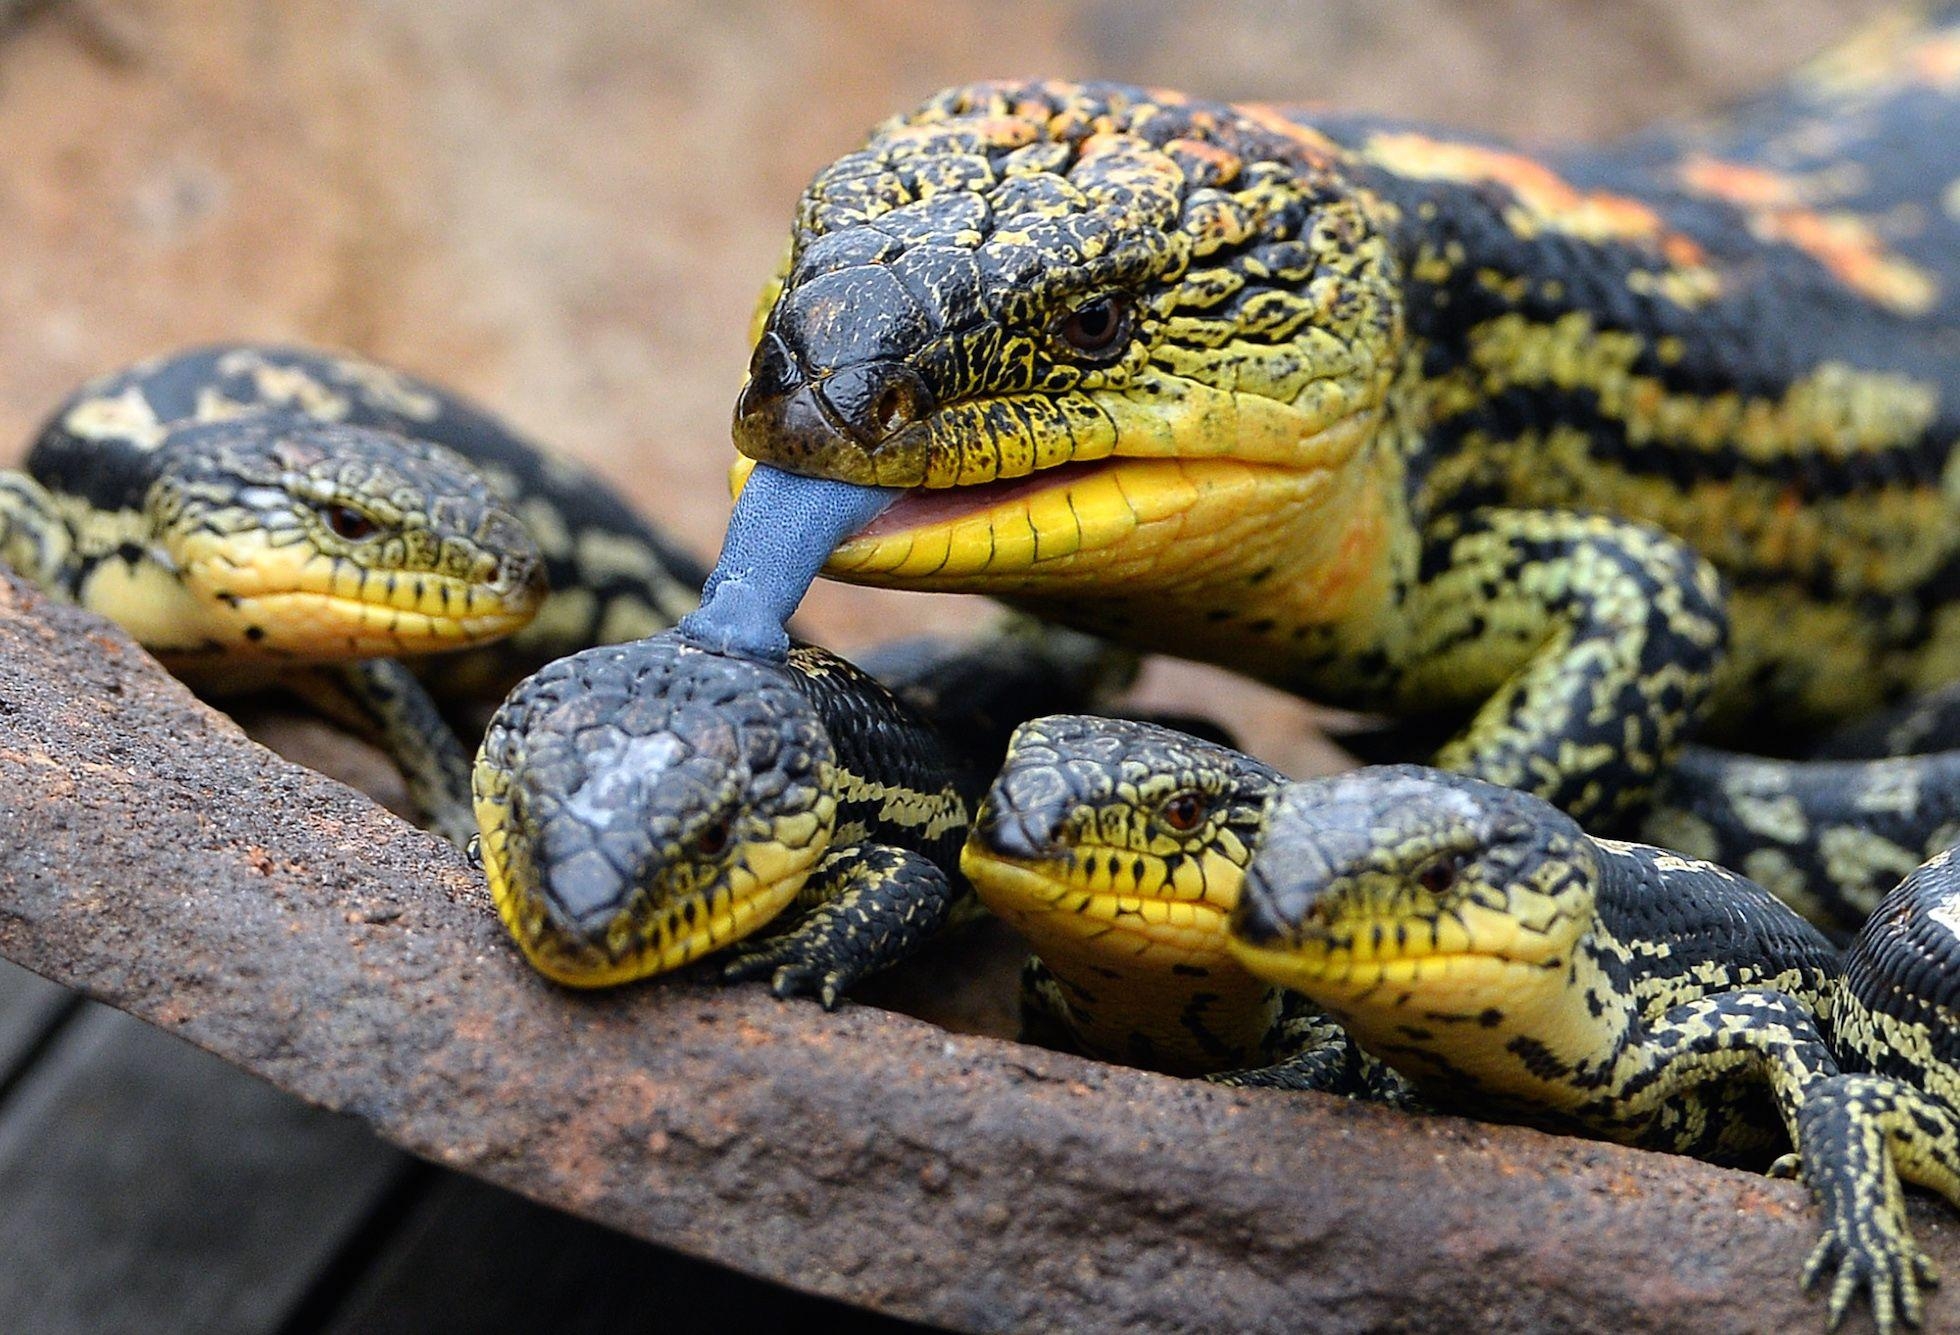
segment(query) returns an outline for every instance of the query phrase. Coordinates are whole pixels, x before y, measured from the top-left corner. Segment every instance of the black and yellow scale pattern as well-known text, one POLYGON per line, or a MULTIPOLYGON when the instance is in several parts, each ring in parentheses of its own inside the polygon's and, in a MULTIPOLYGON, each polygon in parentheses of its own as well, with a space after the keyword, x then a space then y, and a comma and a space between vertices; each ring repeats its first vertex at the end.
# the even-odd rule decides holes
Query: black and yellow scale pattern
POLYGON ((1855 932, 1897 882, 1928 859, 1960 842, 1960 749, 1871 759, 1770 760, 1689 746, 1663 781, 1656 806, 1640 823, 1641 839, 1734 869, 1767 888, 1813 922, 1843 936, 1855 932))
POLYGON ((1278 771, 1234 749, 1146 721, 1056 714, 1027 722, 1015 731, 999 773, 978 808, 960 863, 982 904, 1028 940, 1033 951, 1021 976, 1024 1038, 1101 1059, 1236 1085, 1307 1088, 1406 1102, 1406 1086, 1300 995, 1248 974, 1228 951, 1226 925, 1264 822, 1264 806, 1287 780, 1278 771))
POLYGON ((539 450, 452 393, 371 361, 299 349, 240 344, 198 348, 140 364, 88 383, 50 417, 18 472, 0 475, 0 557, 44 590, 114 619, 200 689, 222 692, 279 681, 380 736, 439 829, 460 840, 469 837, 468 757, 445 726, 437 703, 495 699, 529 669, 594 642, 643 635, 670 625, 695 606, 703 573, 588 472, 539 450), (418 659, 427 690, 395 661, 418 659), (300 669, 346 664, 329 675, 300 669))
POLYGON ((1267 823, 1230 922, 1232 954, 1254 975, 1299 990, 1337 1019, 1363 1048, 1410 1079, 1421 1099, 1439 1108, 1734 1163, 1760 1163, 1789 1145, 1826 1213, 1825 1233, 1806 1270, 1806 1283, 1833 1272, 1833 1320, 1866 1288, 1881 1328, 1916 1322, 1932 1267, 1910 1238, 1898 1189, 1899 1174, 1960 1201, 1960 1121, 1953 1110, 1956 1074, 1933 1031, 1956 991, 1960 889, 1944 856, 1905 883, 1855 944, 1846 970, 1827 940, 1759 886, 1726 870, 1658 848, 1589 837, 1569 818, 1530 795, 1437 771, 1397 765, 1286 786, 1267 807, 1267 823))
MULTIPOLYGON (((1107 1060, 1189 1076, 1280 1063, 1273 1071, 1234 1073, 1231 1082, 1289 1083, 1286 1062, 1343 1060, 1341 1032, 1322 1029, 1319 1012, 1297 1008, 1298 997, 1245 974, 1226 949, 1225 925, 1264 823, 1264 805, 1288 778, 1228 745, 1142 721, 1077 715, 1033 719, 1014 732, 1001 768, 976 815, 961 864, 982 902, 1029 940, 1034 951, 1023 978, 1023 1010, 1029 1037, 1107 1060)), ((1960 792, 1954 757, 1791 764, 1690 750, 1681 763, 1708 822, 1687 839, 1660 839, 1669 849, 1710 838, 1739 855, 1735 865, 1813 921, 1862 922, 1877 903, 1803 903, 1802 885, 1891 886, 1917 867, 1911 849, 1935 839, 1930 857, 1960 838, 1952 827, 1960 792), (1808 822, 1826 795, 1867 817, 1861 828, 1816 828, 1808 822)), ((1648 826, 1699 821, 1693 810, 1666 805, 1673 783, 1663 789, 1664 809, 1648 826)), ((1352 1085, 1309 1078, 1312 1087, 1354 1093, 1352 1085)))
MULTIPOLYGON (((230 344, 193 349, 136 365, 87 384, 54 413, 28 454, 24 468, 75 532, 101 560, 129 568, 117 580, 146 580, 144 509, 160 449, 186 428, 204 427, 206 440, 222 440, 221 425, 277 414, 444 447, 465 459, 527 529, 540 554, 549 595, 535 616, 513 634, 476 653, 443 660, 440 693, 494 700, 528 672, 575 649, 649 635, 672 625, 696 606, 705 571, 589 471, 520 437, 496 418, 450 391, 388 366, 347 355, 270 345, 230 344)), ((242 647, 229 636, 209 645, 175 643, 158 635, 157 645, 179 656, 205 651, 235 660, 242 647)), ((104 614, 122 619, 105 594, 104 614)))
POLYGON ((735 946, 724 980, 769 976, 777 996, 812 993, 832 1008, 856 979, 906 957, 947 925, 967 892, 956 863, 981 779, 957 763, 929 723, 870 677, 828 651, 798 644, 783 663, 711 652, 672 632, 628 644, 592 649, 551 664, 514 690, 489 725, 473 774, 481 858, 500 917, 530 962, 547 977, 575 987, 607 986, 670 971, 717 950, 735 946))
POLYGON ((698 644, 683 627, 636 643, 588 651, 551 664, 517 686, 490 721, 473 775, 481 861, 506 928, 538 971, 568 986, 601 987, 653 976, 731 946, 724 981, 770 975, 777 996, 810 993, 832 1008, 857 979, 902 960, 974 910, 957 858, 977 800, 1017 725, 1030 714, 1093 705, 1129 683, 1136 664, 1097 641, 1011 617, 965 642, 920 638, 875 649, 862 668, 818 647, 793 643, 782 659, 727 653, 698 644))
POLYGON ((1691 731, 1756 748, 1960 677, 1953 444, 1960 435, 1960 155, 1960 19, 1950 12, 1877 31, 1722 117, 1600 146, 1532 154, 1472 136, 1313 110, 1227 104, 1111 84, 984 84, 943 92, 819 173, 800 204, 785 265, 765 293, 734 432, 744 455, 793 471, 911 491, 831 557, 832 576, 895 587, 981 592, 1133 646, 1208 659, 1333 703, 1395 715, 1450 713, 1465 721, 1438 757, 1445 767, 1540 794, 1600 829, 1630 820, 1691 731))

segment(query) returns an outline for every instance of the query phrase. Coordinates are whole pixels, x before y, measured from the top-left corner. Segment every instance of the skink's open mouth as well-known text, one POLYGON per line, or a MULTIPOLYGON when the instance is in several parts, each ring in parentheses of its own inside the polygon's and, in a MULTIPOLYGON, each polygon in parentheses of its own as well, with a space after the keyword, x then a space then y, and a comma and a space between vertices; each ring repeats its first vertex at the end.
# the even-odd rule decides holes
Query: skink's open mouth
POLYGON ((1061 464, 1010 480, 907 491, 859 533, 838 545, 823 573, 849 581, 909 588, 1000 594, 1129 591, 1147 587, 1153 570, 1177 573, 1205 554, 1205 544, 1273 544, 1272 532, 1260 533, 1249 515, 1306 513, 1316 495, 1330 487, 1329 476, 1286 466, 1224 458, 1112 456, 1093 461, 1061 464), (1195 534, 1198 548, 1180 540, 1195 534))
POLYGON ((963 486, 911 489, 856 535, 855 541, 870 541, 893 534, 949 522, 1055 488, 1069 485, 1138 460, 1108 457, 1088 462, 1062 464, 1014 478, 963 486))
MULTIPOLYGON (((1277 409, 1266 417, 1239 419, 1230 440, 1201 439, 1190 453, 1165 453, 1180 431, 1220 433, 1191 405, 1171 415, 1110 404, 1117 439, 1096 442, 1097 457, 1050 464, 1012 478, 943 486, 911 486, 828 556, 821 573, 848 582, 929 591, 984 593, 1015 600, 1082 600, 1098 614, 1125 616, 1118 604, 1170 595, 1172 611, 1187 610, 1193 574, 1223 587, 1285 565, 1326 576, 1300 587, 1333 618, 1360 589, 1385 532, 1369 496, 1356 496, 1348 461, 1371 436, 1377 413, 1359 409, 1329 421, 1277 409)), ((775 467, 866 486, 901 487, 873 470, 842 468, 837 460, 786 451, 773 436, 763 458, 775 467)), ((940 467, 890 470, 908 477, 986 476, 986 462, 1026 461, 1042 452, 1015 436, 972 448, 996 451, 999 460, 939 461, 940 467)), ((753 455, 737 464, 732 478, 740 489, 753 455)))

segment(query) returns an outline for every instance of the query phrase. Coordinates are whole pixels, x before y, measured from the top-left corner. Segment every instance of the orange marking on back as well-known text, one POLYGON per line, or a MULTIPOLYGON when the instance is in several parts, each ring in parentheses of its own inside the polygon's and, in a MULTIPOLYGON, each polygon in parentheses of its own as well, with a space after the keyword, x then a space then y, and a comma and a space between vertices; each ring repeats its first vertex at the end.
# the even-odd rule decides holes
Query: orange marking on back
POLYGON ((1813 258, 1844 284, 1872 300, 1906 314, 1924 313, 1935 301, 1939 287, 1933 276, 1910 262, 1886 252, 1883 241, 1865 219, 1845 211, 1824 212, 1801 207, 1803 191, 1796 180, 1754 166, 1695 156, 1684 161, 1676 173, 1689 190, 1737 205, 1746 215, 1752 233, 1765 242, 1788 244, 1813 258))
POLYGON ((1678 169, 1678 177, 1690 190, 1752 209, 1788 208, 1800 205, 1801 196, 1798 184, 1787 176, 1762 167, 1724 161, 1697 154, 1685 159, 1678 169))
POLYGON ((1693 239, 1677 232, 1669 231, 1664 233, 1661 242, 1661 251, 1670 263, 1684 269, 1702 267, 1706 257, 1705 252, 1693 239))
POLYGON ((1237 179, 1243 166, 1239 156, 1213 143, 1193 138, 1178 138, 1165 143, 1164 151, 1181 165, 1194 184, 1202 186, 1223 186, 1237 179))
POLYGON ((1909 78, 1914 82, 1947 91, 1960 88, 1960 34, 1947 32, 1931 35, 1910 47, 1903 62, 1909 78))
POLYGON ((1694 239, 1668 229, 1659 215, 1645 202, 1626 196, 1600 191, 1581 191, 1541 162, 1523 154, 1474 144, 1446 141, 1414 132, 1376 135, 1367 143, 1368 156, 1390 171, 1419 179, 1498 184, 1509 188, 1529 217, 1542 225, 1590 240, 1627 239, 1654 242, 1675 264, 1698 265, 1705 255, 1694 239))
POLYGON ((1770 215, 1777 227, 1765 239, 1782 240, 1812 256, 1838 279, 1873 300, 1906 314, 1920 314, 1931 308, 1938 292, 1937 281, 1924 270, 1901 258, 1887 254, 1879 237, 1864 220, 1846 213, 1821 213, 1805 210, 1789 210, 1770 215))

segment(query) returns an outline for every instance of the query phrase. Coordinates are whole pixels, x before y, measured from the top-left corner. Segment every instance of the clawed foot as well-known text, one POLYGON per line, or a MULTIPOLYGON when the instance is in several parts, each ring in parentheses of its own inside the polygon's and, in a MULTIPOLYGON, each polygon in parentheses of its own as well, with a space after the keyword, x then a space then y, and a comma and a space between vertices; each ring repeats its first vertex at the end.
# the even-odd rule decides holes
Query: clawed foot
POLYGON ((724 984, 769 977, 771 994, 779 998, 814 995, 826 1011, 838 1008, 845 990, 859 979, 864 971, 839 955, 836 927, 822 920, 826 917, 819 909, 790 931, 731 946, 720 976, 724 984))
POLYGON ((819 901, 790 930, 731 947, 731 960, 722 970, 723 981, 741 981, 769 975, 775 996, 816 995, 827 1011, 837 1008, 843 992, 863 977, 907 958, 946 926, 957 901, 944 870, 918 852, 869 843, 835 849, 819 866, 799 899, 819 901))
POLYGON ((1938 1284, 1937 1268, 1909 1235, 1880 1226, 1847 1239, 1837 1226, 1828 1227, 1805 1265, 1802 1284, 1808 1292, 1828 1274, 1835 1274, 1830 1286, 1829 1325, 1833 1330, 1842 1322, 1861 1288, 1869 1292, 1875 1322, 1881 1335, 1893 1331, 1899 1321, 1916 1328, 1921 1323, 1924 1302, 1919 1288, 1938 1284))

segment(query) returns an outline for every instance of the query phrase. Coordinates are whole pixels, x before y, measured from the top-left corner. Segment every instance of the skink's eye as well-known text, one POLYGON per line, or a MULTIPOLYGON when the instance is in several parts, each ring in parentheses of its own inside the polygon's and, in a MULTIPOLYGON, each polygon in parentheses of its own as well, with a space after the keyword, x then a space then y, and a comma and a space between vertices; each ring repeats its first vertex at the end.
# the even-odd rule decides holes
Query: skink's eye
POLYGON ((1422 889, 1432 894, 1443 894, 1453 887, 1461 870, 1462 863, 1460 856, 1450 855, 1433 861, 1419 871, 1416 878, 1422 889))
POLYGON ((1184 792, 1173 796, 1164 803, 1159 812, 1160 818, 1169 829, 1181 833, 1190 832, 1198 828, 1203 821, 1207 812, 1207 804, 1201 795, 1194 792, 1184 792))
POLYGON ((1113 361, 1127 342, 1132 322, 1130 305, 1122 298, 1112 294, 1090 300, 1063 317, 1055 327, 1056 335, 1064 345, 1086 361, 1097 363, 1113 361))
POLYGON ((339 537, 349 541, 359 541, 372 536, 379 531, 380 526, 373 518, 349 506, 338 504, 331 504, 321 507, 320 513, 329 530, 339 537))
POLYGON ((703 829, 696 841, 696 849, 703 857, 717 857, 728 847, 731 833, 731 820, 726 817, 703 829))

